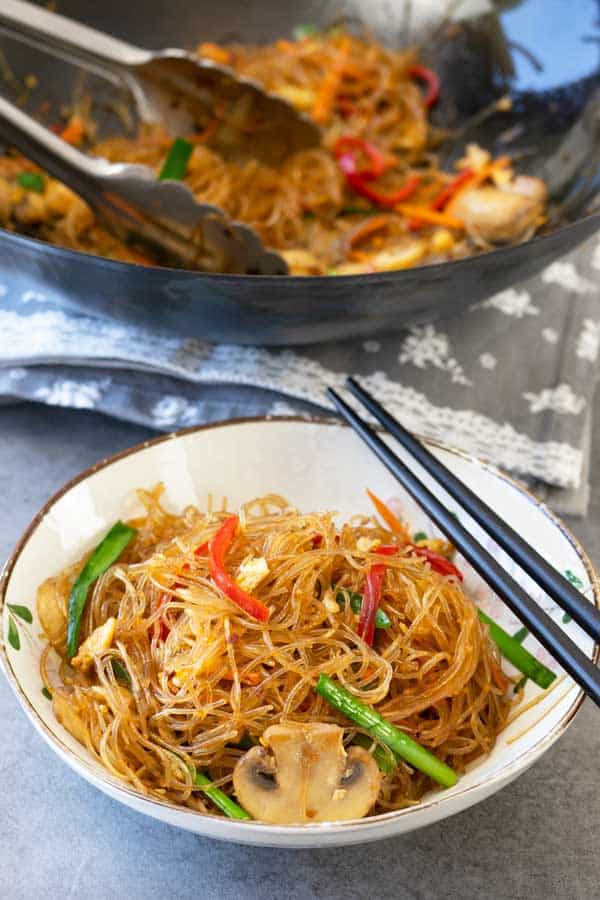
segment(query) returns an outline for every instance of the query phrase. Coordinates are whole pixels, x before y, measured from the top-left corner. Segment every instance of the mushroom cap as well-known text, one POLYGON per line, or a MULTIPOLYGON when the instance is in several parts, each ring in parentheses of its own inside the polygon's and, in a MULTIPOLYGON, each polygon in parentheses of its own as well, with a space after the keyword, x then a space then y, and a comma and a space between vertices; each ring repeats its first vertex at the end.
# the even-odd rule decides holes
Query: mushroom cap
POLYGON ((381 774, 371 754, 363 747, 351 747, 347 753, 343 745, 343 729, 336 725, 321 723, 289 723, 270 726, 262 736, 262 746, 253 747, 238 761, 233 774, 234 789, 241 804, 257 820, 282 824, 345 820, 364 817, 376 801, 381 782, 381 774))

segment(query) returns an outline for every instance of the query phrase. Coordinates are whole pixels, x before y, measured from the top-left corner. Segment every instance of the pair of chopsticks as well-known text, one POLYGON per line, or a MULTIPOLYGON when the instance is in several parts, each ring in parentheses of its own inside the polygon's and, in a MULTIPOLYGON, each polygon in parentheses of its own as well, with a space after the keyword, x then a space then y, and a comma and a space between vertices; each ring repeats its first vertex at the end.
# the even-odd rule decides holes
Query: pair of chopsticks
MULTIPOLYGON (((330 388, 328 393, 340 414, 468 561, 487 583, 537 639, 591 698, 600 707, 600 671, 554 621, 499 564, 495 558, 470 534, 454 515, 399 458, 377 432, 348 405, 337 392, 330 388)), ((415 438, 370 394, 350 377, 346 386, 373 416, 444 489, 531 578, 596 641, 600 643, 600 612, 534 549, 415 438)))

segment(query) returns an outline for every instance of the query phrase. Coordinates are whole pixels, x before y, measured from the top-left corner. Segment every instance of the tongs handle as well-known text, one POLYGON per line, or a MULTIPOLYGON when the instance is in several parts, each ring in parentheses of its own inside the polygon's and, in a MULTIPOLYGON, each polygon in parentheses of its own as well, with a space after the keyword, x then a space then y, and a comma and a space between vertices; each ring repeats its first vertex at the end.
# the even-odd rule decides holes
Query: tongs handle
POLYGON ((0 0, 0 28, 7 33, 48 50, 52 50, 58 55, 70 61, 74 61, 87 68, 93 68, 99 65, 103 70, 107 67, 115 71, 131 68, 146 63, 150 58, 152 53, 85 25, 76 22, 71 19, 23 0, 0 0))
POLYGON ((97 201, 98 181, 107 165, 105 160, 88 156, 69 144, 5 98, 0 97, 0 135, 4 143, 15 147, 25 156, 31 159, 59 180, 64 182, 76 192, 95 205, 97 201))

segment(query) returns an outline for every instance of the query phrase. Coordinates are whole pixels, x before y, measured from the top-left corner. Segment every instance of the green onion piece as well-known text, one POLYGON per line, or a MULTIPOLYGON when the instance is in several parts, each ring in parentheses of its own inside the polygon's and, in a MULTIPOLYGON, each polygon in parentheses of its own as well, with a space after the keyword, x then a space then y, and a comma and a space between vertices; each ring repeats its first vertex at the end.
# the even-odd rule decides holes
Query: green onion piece
POLYGON ((118 521, 110 530, 93 552, 75 582, 69 596, 68 613, 67 644, 67 658, 71 659, 76 653, 78 648, 80 626, 89 588, 118 558, 137 533, 138 531, 118 521))
MULTIPOLYGON (((391 775, 396 768, 397 764, 394 756, 390 752, 386 752, 380 745, 376 745, 372 755, 381 771, 386 775, 391 775)), ((373 739, 361 733, 354 736, 353 745, 358 745, 370 751, 374 743, 373 739)))
POLYGON ((568 624, 572 619, 573 618, 569 614, 565 612, 562 617, 562 620, 563 624, 568 624))
POLYGON ((490 637, 497 645, 504 657, 510 662, 523 674, 527 676, 542 688, 547 689, 557 676, 539 661, 521 645, 521 643, 505 631, 480 609, 478 608, 477 612, 480 620, 489 626, 490 637))
POLYGON ((517 641, 518 643, 522 643, 526 639, 529 634, 529 630, 524 626, 519 629, 513 634, 513 640, 517 641))
MULTIPOLYGON (((360 594, 347 590, 341 589, 336 592, 336 601, 340 606, 344 606, 346 602, 346 595, 349 599, 350 607, 354 613, 359 614, 361 610, 363 598, 360 594)), ((382 609, 378 608, 375 618, 375 628, 387 629, 391 626, 391 622, 388 616, 382 609)))
POLYGON ((233 819, 248 820, 252 818, 249 813, 218 788, 212 786, 213 782, 208 776, 201 772, 195 771, 193 775, 194 782, 212 801, 225 815, 233 819))
POLYGON ((23 188, 38 193, 43 193, 45 186, 44 178, 39 173, 31 172, 23 172, 18 175, 17 181, 18 185, 23 188))
POLYGON ((300 24, 294 27, 292 31, 292 34, 295 40, 299 41, 305 38, 314 36, 320 33, 317 26, 311 23, 306 23, 304 24, 300 24))
POLYGON ((413 537, 413 542, 416 543, 420 541, 425 540, 427 539, 427 535, 424 531, 420 531, 416 533, 415 533, 413 537))
POLYGON ((316 687, 317 693, 325 699, 340 712, 370 733, 374 737, 415 768, 429 776, 444 787, 450 787, 457 783, 458 777, 455 771, 383 717, 372 707, 361 702, 348 691, 328 676, 321 672, 316 687))
POLYGON ((189 160, 193 150, 193 144, 182 138, 176 138, 171 147, 159 175, 159 180, 164 180, 168 179, 177 180, 182 180, 186 174, 189 160))
POLYGON ((524 675, 515 685, 513 689, 513 692, 515 695, 521 691, 523 691, 528 680, 528 677, 524 675))
POLYGON ((42 688, 42 693, 45 698, 51 701, 52 701, 52 693, 45 687, 42 688))
POLYGON ((116 659, 112 659, 112 669, 114 674, 116 678, 130 685, 131 685, 131 678, 127 669, 116 659))

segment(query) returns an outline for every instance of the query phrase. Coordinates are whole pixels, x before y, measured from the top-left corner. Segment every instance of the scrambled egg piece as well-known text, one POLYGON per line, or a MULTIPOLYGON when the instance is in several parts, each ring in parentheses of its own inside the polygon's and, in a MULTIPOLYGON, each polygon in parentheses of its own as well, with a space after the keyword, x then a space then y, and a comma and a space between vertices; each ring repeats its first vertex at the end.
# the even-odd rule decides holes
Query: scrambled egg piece
POLYGON ((269 569, 267 561, 264 557, 255 557, 249 556, 244 560, 240 566, 237 574, 236 581, 239 587, 248 592, 252 592, 264 579, 269 573, 269 569))

